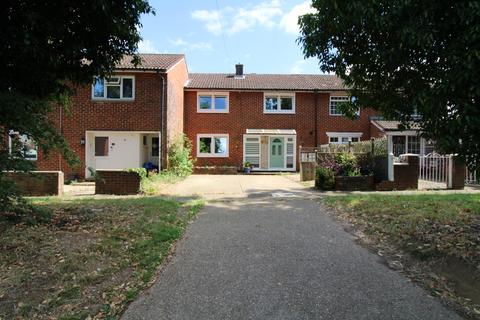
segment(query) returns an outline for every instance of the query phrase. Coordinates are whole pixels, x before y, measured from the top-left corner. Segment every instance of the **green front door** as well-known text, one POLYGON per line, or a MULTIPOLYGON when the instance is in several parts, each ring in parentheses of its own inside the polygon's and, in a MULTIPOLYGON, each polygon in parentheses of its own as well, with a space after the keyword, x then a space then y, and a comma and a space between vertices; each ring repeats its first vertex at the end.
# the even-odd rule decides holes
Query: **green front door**
POLYGON ((283 169, 284 167, 285 152, 284 147, 284 138, 275 137, 271 137, 270 140, 270 152, 269 156, 270 160, 270 168, 275 169, 283 169))

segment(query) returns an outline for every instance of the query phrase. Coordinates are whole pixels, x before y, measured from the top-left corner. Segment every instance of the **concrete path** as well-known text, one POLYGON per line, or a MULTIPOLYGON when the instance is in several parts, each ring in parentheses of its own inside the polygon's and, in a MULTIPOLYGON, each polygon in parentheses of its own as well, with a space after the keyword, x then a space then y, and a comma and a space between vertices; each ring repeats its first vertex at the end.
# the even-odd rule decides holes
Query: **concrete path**
POLYGON ((460 319, 456 314, 442 306, 440 302, 396 272, 386 267, 381 259, 355 243, 353 237, 332 220, 324 207, 312 200, 296 198, 264 198, 210 202, 187 231, 185 239, 179 242, 175 255, 154 285, 129 307, 122 319, 343 319, 460 319))
POLYGON ((285 192, 289 192, 301 196, 315 195, 318 196, 318 192, 313 192, 309 187, 298 183, 299 179, 299 174, 261 174, 243 175, 191 175, 186 179, 176 184, 165 189, 162 194, 169 196, 190 197, 198 196, 208 200, 219 199, 257 198, 267 196, 271 196, 272 193, 285 192))

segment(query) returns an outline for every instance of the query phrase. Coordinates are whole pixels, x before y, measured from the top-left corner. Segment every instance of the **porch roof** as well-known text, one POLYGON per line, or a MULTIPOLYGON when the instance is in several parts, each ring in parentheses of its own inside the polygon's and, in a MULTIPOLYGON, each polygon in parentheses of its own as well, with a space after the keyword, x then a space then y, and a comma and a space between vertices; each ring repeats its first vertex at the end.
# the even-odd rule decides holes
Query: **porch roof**
POLYGON ((398 121, 377 120, 371 120, 371 123, 378 127, 380 130, 385 131, 394 131, 415 130, 419 130, 420 128, 418 124, 413 122, 408 123, 407 126, 409 126, 409 128, 403 128, 402 130, 402 122, 398 121))
POLYGON ((258 135, 264 134, 265 135, 296 135, 296 130, 292 129, 247 129, 246 132, 247 134, 258 135))

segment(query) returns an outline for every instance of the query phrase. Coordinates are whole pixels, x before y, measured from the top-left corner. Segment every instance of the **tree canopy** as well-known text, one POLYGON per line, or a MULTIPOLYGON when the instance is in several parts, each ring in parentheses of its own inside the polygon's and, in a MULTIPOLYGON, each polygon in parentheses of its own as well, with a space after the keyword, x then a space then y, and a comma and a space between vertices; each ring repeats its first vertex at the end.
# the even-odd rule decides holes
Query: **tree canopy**
POLYGON ((457 1, 439 0, 416 1, 406 0, 352 0, 348 1, 326 0, 313 0, 312 5, 316 12, 299 17, 301 35, 299 39, 306 57, 318 57, 321 71, 337 74, 343 81, 354 99, 346 109, 352 111, 359 107, 371 107, 379 111, 388 119, 401 120, 407 128, 412 121, 419 124, 425 137, 435 140, 440 151, 448 153, 457 153, 471 163, 480 162, 480 100, 480 1, 461 0, 457 1), (420 117, 411 117, 416 112, 420 117))
MULTIPOLYGON (((76 158, 70 151, 64 139, 56 130, 48 118, 48 114, 54 105, 68 106, 69 97, 73 92, 75 86, 91 83, 94 76, 108 75, 114 68, 116 63, 126 54, 134 56, 134 62, 139 62, 135 55, 138 43, 141 39, 139 32, 141 26, 140 19, 142 14, 154 13, 147 0, 77 0, 55 1, 6 0, 0 4, 2 21, 4 26, 0 44, 0 125, 3 135, 0 139, 0 185, 2 178, 1 172, 5 170, 27 170, 32 168, 31 163, 23 161, 23 152, 10 152, 8 142, 5 136, 12 130, 29 136, 45 154, 54 149, 59 149, 69 161, 76 158)), ((0 189, 0 210, 5 201, 5 193, 0 189)))

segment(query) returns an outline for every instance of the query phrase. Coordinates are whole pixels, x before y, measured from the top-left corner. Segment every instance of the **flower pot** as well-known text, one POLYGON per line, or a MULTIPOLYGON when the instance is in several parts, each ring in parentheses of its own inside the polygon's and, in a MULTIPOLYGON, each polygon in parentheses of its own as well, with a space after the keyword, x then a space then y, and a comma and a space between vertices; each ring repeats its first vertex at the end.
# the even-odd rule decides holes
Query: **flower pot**
POLYGON ((244 173, 249 174, 251 172, 251 168, 249 167, 244 167, 244 173))

